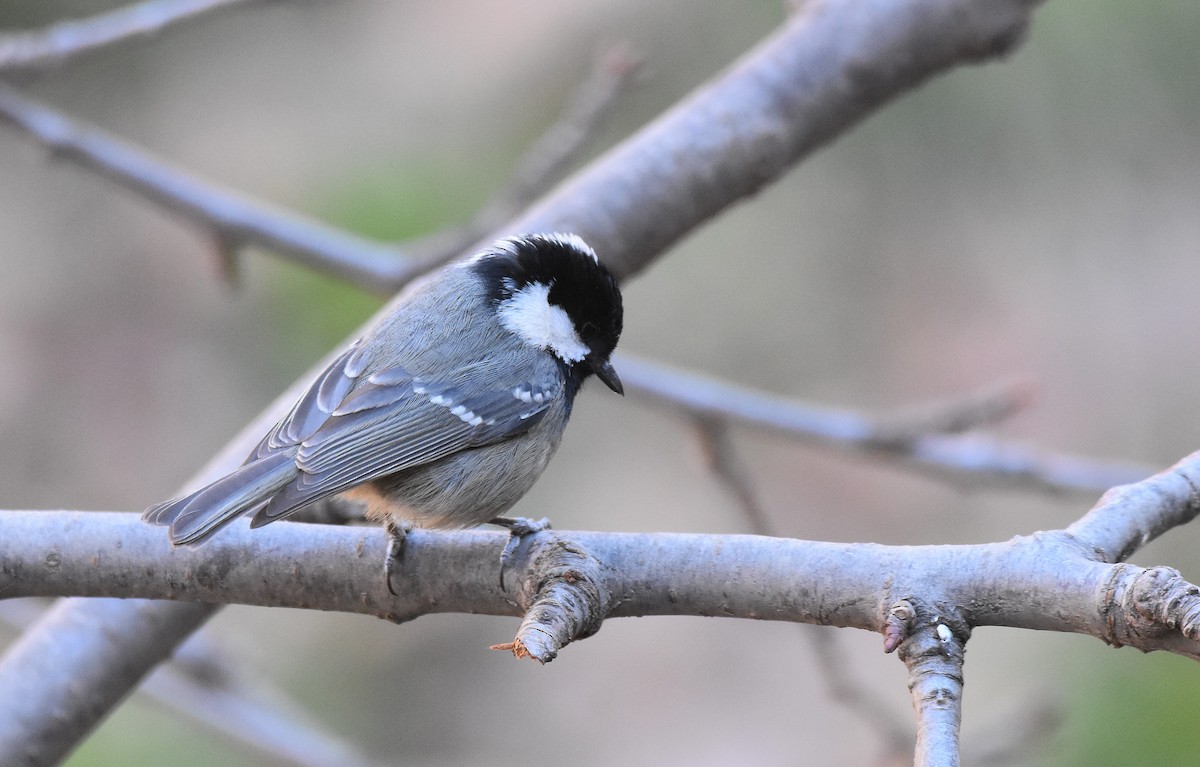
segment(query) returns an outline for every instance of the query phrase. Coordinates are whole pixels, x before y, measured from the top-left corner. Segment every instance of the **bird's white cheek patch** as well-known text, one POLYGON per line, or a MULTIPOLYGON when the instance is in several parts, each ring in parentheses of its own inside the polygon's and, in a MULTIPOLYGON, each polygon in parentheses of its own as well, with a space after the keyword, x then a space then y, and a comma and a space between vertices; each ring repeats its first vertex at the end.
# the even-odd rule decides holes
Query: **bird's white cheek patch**
POLYGON ((578 362, 587 356, 589 349, 581 340, 565 310, 549 301, 549 286, 541 283, 532 283, 501 303, 499 309, 499 317, 504 326, 527 342, 537 347, 550 350, 565 362, 578 362))

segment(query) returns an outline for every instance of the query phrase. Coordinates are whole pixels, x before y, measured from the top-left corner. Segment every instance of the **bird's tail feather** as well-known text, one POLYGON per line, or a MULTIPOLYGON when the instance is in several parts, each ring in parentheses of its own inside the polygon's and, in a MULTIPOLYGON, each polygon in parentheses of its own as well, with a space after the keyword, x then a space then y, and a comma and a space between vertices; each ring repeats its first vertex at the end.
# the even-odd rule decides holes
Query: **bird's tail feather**
POLYGON ((170 542, 177 545, 198 543, 235 518, 267 501, 276 493, 296 477, 297 469, 291 452, 280 451, 251 462, 225 477, 189 495, 161 503, 146 510, 142 516, 145 521, 160 525, 169 525, 170 542))

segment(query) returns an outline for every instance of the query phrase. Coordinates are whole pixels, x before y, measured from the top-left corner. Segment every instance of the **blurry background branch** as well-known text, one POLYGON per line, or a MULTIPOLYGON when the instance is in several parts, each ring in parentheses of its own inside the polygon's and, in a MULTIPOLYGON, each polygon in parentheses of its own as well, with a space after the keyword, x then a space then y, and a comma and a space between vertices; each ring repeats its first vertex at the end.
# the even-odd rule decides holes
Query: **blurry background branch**
POLYGON ((46 68, 60 65, 75 57, 136 36, 159 33, 169 26, 201 15, 205 13, 252 0, 145 0, 104 13, 82 19, 60 22, 44 29, 22 32, 0 31, 0 70, 46 68))
MULTIPOLYGON (((230 741, 266 756, 278 764, 299 767, 371 767, 375 764, 359 754, 356 748, 331 733, 323 723, 304 711, 279 690, 273 688, 263 676, 214 645, 209 634, 202 631, 194 634, 177 649, 171 660, 151 673, 135 692, 230 741)), ((15 630, 23 630, 41 618, 45 608, 30 600, 0 600, 0 622, 15 630)))
POLYGON ((1153 472, 1150 468, 1052 453, 982 435, 955 435, 960 432, 1007 417, 1030 401, 1028 384, 1023 382, 991 387, 955 400, 918 406, 884 418, 872 418, 858 413, 809 404, 777 395, 767 394, 620 353, 617 363, 628 392, 676 408, 705 422, 746 425, 842 451, 898 462, 962 487, 995 486, 1059 493, 1067 492, 1093 496, 1114 486, 1139 481, 1153 472))
POLYGON ((110 179, 150 202, 181 215, 211 234, 223 259, 223 272, 234 275, 236 252, 247 246, 258 246, 371 291, 391 294, 417 275, 457 255, 545 191, 560 178, 564 168, 576 159, 635 75, 640 62, 628 49, 617 46, 599 56, 588 79, 582 84, 562 116, 517 163, 508 182, 469 222, 404 246, 377 243, 273 205, 253 199, 169 165, 166 161, 24 96, 13 88, 0 85, 0 119, 31 136, 58 157, 110 179))
POLYGON ((319 265, 326 272, 371 291, 405 282, 426 269, 392 246, 371 241, 270 204, 254 200, 168 165, 165 161, 25 97, 12 87, 0 85, 0 120, 20 129, 50 149, 54 155, 97 173, 151 201, 181 215, 211 232, 223 254, 251 244, 267 248, 303 264, 319 265))
MULTIPOLYGON (((913 738, 910 727, 872 695, 856 678, 854 666, 842 652, 835 635, 803 625, 801 629, 817 660, 816 666, 832 699, 855 714, 866 728, 876 733, 882 747, 879 765, 905 762, 911 758, 913 738)), ((708 415, 697 415, 696 420, 697 432, 711 471, 729 491, 754 534, 765 536, 778 536, 778 531, 759 502, 752 478, 729 436, 728 423, 708 415)))
POLYGON ((604 49, 594 62, 588 78, 578 86, 559 118, 518 158, 501 188, 468 221, 408 243, 406 248, 424 262, 438 263, 451 259, 493 232, 560 181, 572 163, 576 162, 633 83, 642 65, 642 59, 629 46, 617 44, 604 49))

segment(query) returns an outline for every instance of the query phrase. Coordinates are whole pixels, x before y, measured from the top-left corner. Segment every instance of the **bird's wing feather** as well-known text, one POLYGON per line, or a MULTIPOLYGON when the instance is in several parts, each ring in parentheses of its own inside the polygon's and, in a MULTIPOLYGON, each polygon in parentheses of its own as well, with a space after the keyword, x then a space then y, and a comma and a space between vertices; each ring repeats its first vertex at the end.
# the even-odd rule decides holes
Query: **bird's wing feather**
POLYGON ((304 505, 373 479, 439 460, 461 450, 485 446, 520 435, 537 423, 563 388, 561 378, 552 374, 552 366, 537 365, 521 370, 498 371, 495 365, 479 363, 430 378, 412 375, 399 367, 379 370, 346 386, 325 374, 312 388, 346 392, 337 403, 307 393, 291 414, 260 446, 270 450, 282 440, 300 437, 295 461, 301 476, 277 493, 255 517, 255 524, 264 524, 304 505))
POLYGON ((362 371, 352 364, 358 350, 356 342, 331 363, 308 388, 285 418, 263 437, 247 461, 249 463, 282 449, 294 447, 317 431, 352 389, 362 371))

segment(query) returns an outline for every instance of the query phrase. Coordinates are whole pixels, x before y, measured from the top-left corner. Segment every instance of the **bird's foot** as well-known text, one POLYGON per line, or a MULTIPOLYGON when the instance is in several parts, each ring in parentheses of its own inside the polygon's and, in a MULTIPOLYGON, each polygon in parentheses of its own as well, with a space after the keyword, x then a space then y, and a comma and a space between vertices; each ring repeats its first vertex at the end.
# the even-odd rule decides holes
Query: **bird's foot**
POLYGON ((514 558, 517 550, 524 537, 550 529, 551 524, 548 518, 534 520, 522 517, 496 517, 488 523, 507 528, 510 532, 510 536, 501 554, 500 561, 500 588, 504 591, 504 573, 514 558))
POLYGON ((389 538, 389 544, 384 563, 384 570, 385 578, 389 592, 394 596, 398 596, 393 586, 392 577, 397 564, 403 555, 409 528, 404 523, 398 524, 389 517, 384 524, 385 531, 389 538))

